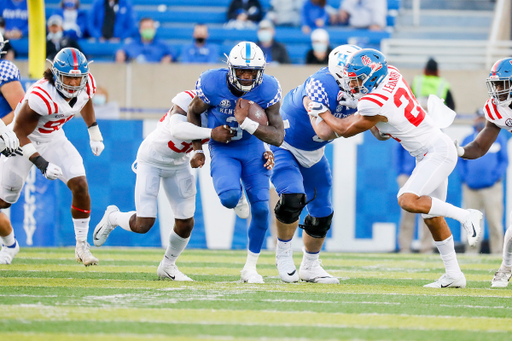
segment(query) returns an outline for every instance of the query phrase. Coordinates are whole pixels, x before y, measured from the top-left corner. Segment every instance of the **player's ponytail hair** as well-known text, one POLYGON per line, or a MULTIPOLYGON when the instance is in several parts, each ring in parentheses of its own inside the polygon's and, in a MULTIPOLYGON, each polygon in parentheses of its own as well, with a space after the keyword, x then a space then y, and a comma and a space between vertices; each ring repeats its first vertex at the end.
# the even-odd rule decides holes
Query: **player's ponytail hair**
POLYGON ((50 68, 48 68, 44 71, 43 76, 52 86, 55 86, 55 79, 53 74, 50 68))

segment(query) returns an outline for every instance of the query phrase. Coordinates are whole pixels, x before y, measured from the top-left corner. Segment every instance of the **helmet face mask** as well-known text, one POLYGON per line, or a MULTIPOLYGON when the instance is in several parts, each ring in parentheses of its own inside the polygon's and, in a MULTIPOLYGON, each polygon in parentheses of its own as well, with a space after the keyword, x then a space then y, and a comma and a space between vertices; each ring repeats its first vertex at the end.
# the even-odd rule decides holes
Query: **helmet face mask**
POLYGON ((86 87, 88 79, 89 69, 88 63, 86 58, 79 50, 72 48, 64 48, 55 57, 52 63, 51 70, 54 77, 55 87, 61 94, 67 98, 72 98, 77 97, 82 90, 86 87), (71 78, 80 78, 80 82, 79 85, 71 85, 71 78))
POLYGON ((487 87, 489 96, 493 99, 496 104, 500 106, 509 106, 512 102, 512 58, 504 58, 496 62, 491 69, 489 76, 486 81, 486 85, 487 87))
POLYGON ((251 42, 241 42, 235 46, 227 57, 228 73, 228 81, 234 88, 242 92, 248 92, 260 85, 263 80, 263 76, 266 63, 264 55, 261 49, 255 44, 251 42), (241 78, 246 72, 251 71, 252 79, 241 78))
POLYGON ((5 44, 10 40, 4 40, 3 36, 0 32, 0 56, 1 54, 5 54, 8 52, 4 51, 3 52, 3 48, 5 47, 5 44))
POLYGON ((343 76, 350 86, 353 96, 358 99, 374 90, 388 74, 387 61, 382 53, 373 49, 363 49, 352 54, 346 63, 343 76))

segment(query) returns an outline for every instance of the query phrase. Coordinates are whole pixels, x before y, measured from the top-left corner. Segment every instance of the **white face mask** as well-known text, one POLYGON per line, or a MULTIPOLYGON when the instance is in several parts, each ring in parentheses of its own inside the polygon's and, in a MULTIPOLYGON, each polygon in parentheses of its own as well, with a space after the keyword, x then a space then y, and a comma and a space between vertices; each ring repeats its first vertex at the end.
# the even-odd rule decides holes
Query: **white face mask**
POLYGON ((52 40, 53 41, 62 39, 63 33, 62 31, 59 31, 55 33, 50 32, 47 37, 48 40, 52 40))
POLYGON ((102 94, 97 94, 91 99, 93 100, 93 104, 96 105, 100 106, 105 104, 106 102, 106 96, 102 94))
POLYGON ((316 42, 312 44, 313 50, 318 53, 323 53, 327 51, 328 45, 324 43, 320 42, 316 42))
POLYGON ((268 30, 261 30, 257 32, 257 35, 260 42, 264 43, 268 43, 272 41, 273 37, 272 32, 268 30))

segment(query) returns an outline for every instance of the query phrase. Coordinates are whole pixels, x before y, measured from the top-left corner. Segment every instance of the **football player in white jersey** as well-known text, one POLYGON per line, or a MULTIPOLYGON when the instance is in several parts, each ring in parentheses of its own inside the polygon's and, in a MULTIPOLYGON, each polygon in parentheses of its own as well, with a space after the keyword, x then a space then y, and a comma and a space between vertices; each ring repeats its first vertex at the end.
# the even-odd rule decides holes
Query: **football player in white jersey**
MULTIPOLYGON (((23 97, 25 93, 20 81, 20 73, 17 67, 11 61, 5 60, 0 60, 0 146, 0 150, 3 150, 3 154, 7 155, 10 151, 9 144, 14 143, 11 147, 19 147, 19 141, 15 134, 5 125, 12 122, 14 115, 14 110, 23 97)), ((0 235, 1 241, 0 260, 0 264, 10 264, 19 250, 19 245, 15 238, 12 227, 8 218, 4 213, 0 212, 0 235)), ((4 41, 0 32, 0 54, 3 54, 2 50, 6 41, 4 41)), ((4 162, 1 158, 0 162, 4 162)))
MULTIPOLYGON (((455 142, 459 156, 465 159, 475 159, 485 155, 496 140, 502 128, 512 133, 512 58, 504 58, 496 62, 491 69, 489 77, 486 82, 490 98, 486 103, 484 107, 485 116, 487 120, 485 127, 477 136, 474 141, 463 147, 458 146, 458 141, 455 142)), ((505 234, 503 249, 503 258, 501 266, 494 276, 491 283, 491 287, 507 287, 512 274, 512 225, 510 225, 505 234)))
POLYGON ((467 231, 469 246, 474 246, 482 234, 481 223, 483 216, 479 211, 462 209, 445 202, 447 191, 448 177, 455 167, 457 160, 457 151, 449 137, 440 130, 420 106, 402 76, 396 68, 388 65, 383 54, 374 49, 363 49, 353 54, 346 63, 344 75, 354 95, 360 99, 357 108, 359 112, 346 118, 338 119, 329 112, 314 112, 309 115, 321 117, 324 123, 333 130, 333 136, 350 137, 370 129, 377 138, 383 140, 391 138, 395 139, 416 158, 417 164, 410 178, 400 190, 397 196, 399 205, 408 212, 421 213, 432 234, 446 269, 446 273, 438 280, 424 286, 433 288, 466 287, 466 280, 457 262, 452 234, 444 218, 448 217, 458 220, 467 231))
MULTIPOLYGON (((169 244, 157 270, 157 274, 160 278, 178 281, 189 281, 193 280, 181 272, 176 265, 176 260, 189 242, 194 223, 196 184, 189 165, 189 159, 193 169, 203 165, 194 162, 187 157, 193 149, 191 140, 201 140, 204 144, 210 139, 223 143, 228 143, 235 134, 229 126, 221 126, 211 129, 202 127, 207 126, 206 121, 199 127, 187 122, 186 110, 196 94, 192 89, 178 94, 172 99, 174 105, 162 118, 155 129, 142 143, 137 154, 137 176, 135 192, 136 211, 122 212, 114 205, 108 206, 102 219, 96 227, 93 235, 94 245, 102 246, 113 229, 118 226, 125 230, 143 234, 148 232, 153 226, 157 216, 157 199, 161 180, 175 217, 175 224, 169 238, 169 244)), ((239 203, 249 210, 248 203, 239 203)), ((249 215, 247 210, 245 218, 249 215)))
POLYGON ((51 66, 44 73, 44 77, 30 87, 20 103, 16 106, 13 130, 19 138, 24 157, 9 158, 0 164, 0 208, 8 208, 19 199, 22 188, 32 166, 35 165, 48 180, 60 179, 70 188, 72 195, 71 212, 74 226, 76 241, 75 258, 86 266, 98 264, 98 259, 91 254, 87 240, 91 205, 82 157, 66 137, 62 128, 63 124, 73 118, 75 114, 81 113, 90 135, 90 145, 94 155, 99 156, 104 148, 102 135, 97 124, 91 99, 94 95, 96 87, 95 81, 89 70, 87 59, 79 50, 72 48, 65 48, 56 55, 51 66))

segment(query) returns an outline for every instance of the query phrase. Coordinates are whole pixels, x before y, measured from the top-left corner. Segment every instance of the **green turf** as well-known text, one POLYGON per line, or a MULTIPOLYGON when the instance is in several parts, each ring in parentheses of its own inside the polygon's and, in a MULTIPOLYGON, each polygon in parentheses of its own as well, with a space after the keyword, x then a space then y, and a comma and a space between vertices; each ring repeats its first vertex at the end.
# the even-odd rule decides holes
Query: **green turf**
MULTIPOLYGON (((179 260, 180 269, 196 281, 187 283, 158 280, 155 270, 164 252, 159 249, 92 249, 101 262, 99 266, 86 268, 74 261, 74 250, 70 248, 24 248, 10 266, 0 266, 0 340, 118 340, 122 341, 220 339, 238 340, 318 340, 322 339, 373 340, 512 340, 512 288, 490 289, 490 280, 501 259, 495 256, 459 256, 459 261, 468 281, 466 289, 429 289, 422 286, 436 279, 444 272, 439 255, 357 254, 322 253, 324 268, 340 279, 340 285, 302 283, 286 284, 279 280, 272 252, 264 252, 260 257, 258 268, 266 283, 262 285, 240 283, 240 271, 245 261, 245 251, 229 251, 186 250, 179 260)), ((297 251, 294 262, 299 265, 301 258, 297 251)))

